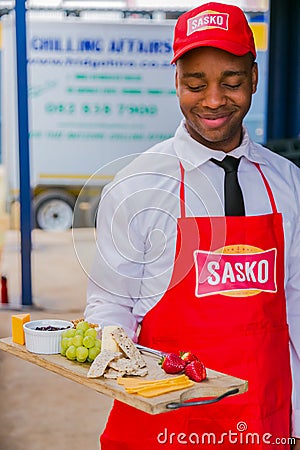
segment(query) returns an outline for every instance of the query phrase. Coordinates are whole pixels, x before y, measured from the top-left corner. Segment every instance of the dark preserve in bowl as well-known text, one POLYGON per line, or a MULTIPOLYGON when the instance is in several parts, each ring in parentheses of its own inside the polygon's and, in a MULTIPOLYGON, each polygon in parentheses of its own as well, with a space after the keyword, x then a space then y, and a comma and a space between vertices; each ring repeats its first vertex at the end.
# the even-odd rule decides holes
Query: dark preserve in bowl
POLYGON ((59 327, 48 325, 50 326, 44 326, 36 327, 35 330, 42 331, 54 331, 65 330, 69 328, 70 328, 70 326, 66 327, 59 327))

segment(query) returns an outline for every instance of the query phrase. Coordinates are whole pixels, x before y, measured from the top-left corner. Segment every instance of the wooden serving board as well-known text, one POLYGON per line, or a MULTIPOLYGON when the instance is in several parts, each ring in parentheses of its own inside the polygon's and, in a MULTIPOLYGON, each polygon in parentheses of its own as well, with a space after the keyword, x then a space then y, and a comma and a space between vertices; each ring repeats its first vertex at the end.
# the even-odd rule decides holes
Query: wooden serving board
MULTIPOLYGON (((183 402, 187 400, 211 397, 217 397, 226 393, 234 389, 238 389, 237 394, 241 394, 247 391, 248 387, 247 381, 212 370, 207 368, 207 379, 188 388, 151 398, 144 398, 138 395, 126 393, 123 386, 118 385, 116 380, 112 380, 102 377, 95 379, 87 378, 87 373, 91 364, 85 363, 80 363, 71 361, 59 354, 51 355, 45 355, 28 352, 25 346, 13 343, 11 337, 0 339, 0 349, 23 359, 88 387, 100 393, 121 401, 125 403, 150 414, 157 414, 169 411, 167 405, 173 402, 183 402)), ((158 364, 158 358, 155 356, 143 354, 146 361, 149 373, 144 379, 162 379, 171 377, 162 370, 158 364)))

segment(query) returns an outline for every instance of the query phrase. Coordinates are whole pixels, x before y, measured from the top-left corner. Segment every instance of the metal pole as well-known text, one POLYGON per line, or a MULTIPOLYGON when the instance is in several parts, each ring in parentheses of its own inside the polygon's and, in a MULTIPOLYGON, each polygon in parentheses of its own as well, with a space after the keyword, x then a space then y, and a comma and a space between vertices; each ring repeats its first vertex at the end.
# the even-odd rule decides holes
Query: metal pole
POLYGON ((289 20, 290 30, 288 51, 289 59, 289 68, 285 68, 286 72, 288 73, 289 85, 287 100, 288 104, 287 125, 287 138, 300 138, 300 125, 299 121, 300 113, 300 30, 300 5, 299 0, 294 0, 290 2, 290 15, 289 20))
POLYGON ((26 13, 25 0, 16 0, 15 9, 16 27, 16 44, 17 66, 17 88, 18 112, 19 159, 20 195, 20 218, 21 240, 21 266, 22 288, 22 305, 28 306, 32 305, 32 291, 31 268, 31 250, 32 246, 31 239, 31 224, 32 220, 31 205, 30 170, 29 143, 28 110, 28 90, 27 67, 26 30, 26 13))
POLYGON ((269 51, 269 77, 268 100, 268 124, 267 139, 277 139, 286 138, 287 104, 288 80, 287 76, 289 63, 287 49, 290 45, 289 34, 289 2, 282 2, 282 0, 270 0, 270 28, 269 51))

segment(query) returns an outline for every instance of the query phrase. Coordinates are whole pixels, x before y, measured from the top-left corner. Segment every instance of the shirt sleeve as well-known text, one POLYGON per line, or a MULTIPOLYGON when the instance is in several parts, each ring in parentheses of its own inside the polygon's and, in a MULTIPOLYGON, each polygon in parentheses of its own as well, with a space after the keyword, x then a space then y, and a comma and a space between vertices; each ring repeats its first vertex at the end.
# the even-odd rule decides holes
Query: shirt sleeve
POLYGON ((95 243, 95 251, 94 262, 89 274, 85 315, 86 319, 101 326, 116 324, 122 326, 131 338, 136 339, 139 325, 149 310, 153 308, 162 297, 167 289, 172 275, 176 244, 177 222, 179 211, 178 193, 180 184, 178 178, 180 173, 178 160, 166 153, 161 154, 145 152, 117 174, 113 182, 104 188, 98 210, 95 243))
POLYGON ((293 415, 292 420, 293 436, 300 438, 300 269, 300 206, 300 172, 298 168, 294 173, 294 177, 296 195, 295 196, 296 207, 298 210, 296 222, 294 224, 294 230, 291 237, 291 243, 289 253, 287 256, 288 272, 288 277, 286 289, 287 305, 287 309, 290 337, 291 359, 291 363, 293 383, 293 394, 292 399, 293 415))
POLYGON ((107 325, 121 325, 131 338, 135 340, 138 323, 133 313, 133 307, 139 296, 140 288, 143 272, 143 262, 144 246, 143 239, 135 223, 134 215, 128 205, 128 199, 130 195, 125 193, 121 183, 113 183, 104 188, 97 214, 97 230, 95 238, 95 251, 94 262, 89 274, 87 293, 87 303, 85 311, 85 319, 91 322, 99 324, 102 328, 107 325))

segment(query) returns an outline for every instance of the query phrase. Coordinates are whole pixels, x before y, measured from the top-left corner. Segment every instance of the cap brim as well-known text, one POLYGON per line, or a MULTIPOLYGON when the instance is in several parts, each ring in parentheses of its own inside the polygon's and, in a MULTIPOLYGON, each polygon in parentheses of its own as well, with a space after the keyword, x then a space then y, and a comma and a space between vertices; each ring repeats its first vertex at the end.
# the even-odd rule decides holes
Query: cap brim
POLYGON ((205 40, 207 41, 195 42, 191 43, 182 48, 176 53, 170 63, 173 64, 184 54, 194 49, 201 47, 212 47, 220 49, 228 52, 237 56, 242 56, 248 53, 252 53, 255 59, 256 57, 256 52, 253 54, 253 50, 248 47, 243 46, 242 44, 238 44, 234 42, 222 40, 205 40))

